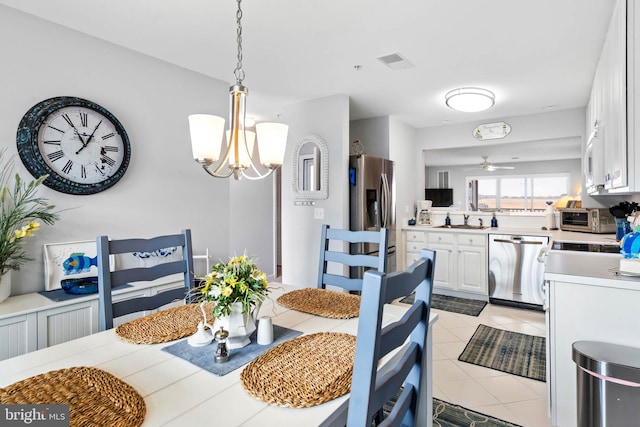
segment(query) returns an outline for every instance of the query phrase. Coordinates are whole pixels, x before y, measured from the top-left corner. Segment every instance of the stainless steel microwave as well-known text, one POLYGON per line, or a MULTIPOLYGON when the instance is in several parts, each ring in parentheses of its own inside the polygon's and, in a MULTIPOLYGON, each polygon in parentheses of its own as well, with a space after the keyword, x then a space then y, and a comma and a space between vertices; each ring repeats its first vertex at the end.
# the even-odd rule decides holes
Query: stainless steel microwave
POLYGON ((564 231, 575 231, 593 233, 616 233, 616 225, 615 218, 611 215, 608 208, 566 208, 560 210, 560 229, 564 231))

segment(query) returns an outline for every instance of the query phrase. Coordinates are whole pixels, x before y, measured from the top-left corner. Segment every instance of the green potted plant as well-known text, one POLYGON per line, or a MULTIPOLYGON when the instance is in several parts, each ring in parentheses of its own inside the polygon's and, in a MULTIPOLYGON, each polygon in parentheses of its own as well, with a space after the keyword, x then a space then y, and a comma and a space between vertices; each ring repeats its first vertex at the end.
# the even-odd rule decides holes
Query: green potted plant
POLYGON ((200 302, 211 301, 216 303, 213 311, 214 323, 211 327, 215 331, 222 327, 229 332, 228 345, 230 349, 242 347, 250 343, 248 338, 255 329, 256 317, 263 300, 267 297, 269 291, 267 278, 265 273, 259 270, 254 260, 245 255, 233 257, 226 263, 221 262, 214 265, 210 273, 203 278, 202 285, 195 291, 200 295, 195 298, 200 302))
POLYGON ((11 270, 18 270, 23 263, 34 259, 24 250, 24 240, 38 230, 40 226, 40 221, 50 225, 59 219, 58 214, 54 211, 55 205, 49 203, 48 199, 36 196, 38 188, 48 176, 46 175, 30 181, 24 181, 18 173, 14 173, 14 157, 6 158, 6 148, 0 150, 0 303, 10 296, 11 289, 10 274, 11 270))

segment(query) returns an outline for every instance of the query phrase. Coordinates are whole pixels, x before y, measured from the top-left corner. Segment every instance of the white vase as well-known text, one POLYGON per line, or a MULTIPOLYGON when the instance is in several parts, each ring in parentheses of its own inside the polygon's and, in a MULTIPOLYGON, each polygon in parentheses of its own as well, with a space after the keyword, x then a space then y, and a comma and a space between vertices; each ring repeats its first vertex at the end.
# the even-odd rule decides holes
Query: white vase
POLYGON ((9 270, 0 276, 0 302, 2 302, 10 296, 11 292, 11 270, 9 270))
POLYGON ((215 320, 213 327, 213 333, 219 330, 221 326, 229 333, 227 344, 228 349, 235 349, 243 347, 250 343, 249 337, 256 329, 256 316, 259 310, 260 306, 256 306, 251 313, 242 313, 242 303, 238 302, 231 305, 231 312, 228 316, 224 316, 215 320))

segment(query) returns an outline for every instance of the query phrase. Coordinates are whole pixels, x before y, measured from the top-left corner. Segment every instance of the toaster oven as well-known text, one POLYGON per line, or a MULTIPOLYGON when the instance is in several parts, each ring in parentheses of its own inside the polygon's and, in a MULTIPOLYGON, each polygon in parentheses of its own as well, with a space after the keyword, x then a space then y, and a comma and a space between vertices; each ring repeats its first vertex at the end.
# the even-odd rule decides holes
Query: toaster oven
POLYGON ((616 226, 615 217, 612 216, 607 208, 566 208, 560 210, 560 229, 564 231, 575 231, 591 233, 616 233, 616 226))

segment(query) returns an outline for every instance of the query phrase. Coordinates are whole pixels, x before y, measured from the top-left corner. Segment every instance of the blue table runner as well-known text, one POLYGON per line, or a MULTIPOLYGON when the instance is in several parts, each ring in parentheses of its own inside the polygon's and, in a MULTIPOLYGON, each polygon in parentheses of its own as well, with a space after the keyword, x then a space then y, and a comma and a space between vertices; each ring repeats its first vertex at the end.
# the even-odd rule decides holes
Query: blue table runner
POLYGON ((273 324, 274 340, 270 345, 260 345, 256 343, 256 330, 250 337, 251 343, 242 348, 229 350, 230 357, 228 361, 223 363, 214 363, 214 355, 218 344, 215 340, 206 346, 196 347, 189 345, 186 338, 163 348, 161 350, 186 360, 195 365, 219 376, 223 376, 232 371, 250 362, 271 348, 296 337, 302 335, 302 332, 273 324))

